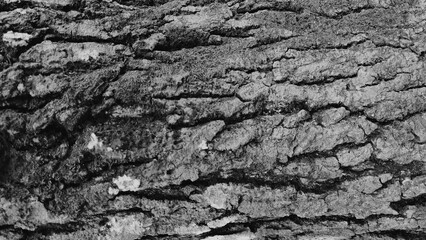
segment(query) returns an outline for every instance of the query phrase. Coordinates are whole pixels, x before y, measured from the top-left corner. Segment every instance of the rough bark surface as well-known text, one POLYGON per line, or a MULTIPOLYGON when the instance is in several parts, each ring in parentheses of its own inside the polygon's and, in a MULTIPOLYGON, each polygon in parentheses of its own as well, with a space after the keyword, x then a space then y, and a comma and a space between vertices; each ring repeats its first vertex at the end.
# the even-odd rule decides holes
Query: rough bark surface
POLYGON ((422 0, 174 0, 0 0, 0 239, 125 239, 204 239, 209 240, 298 239, 426 239, 426 22, 426 2, 422 0))

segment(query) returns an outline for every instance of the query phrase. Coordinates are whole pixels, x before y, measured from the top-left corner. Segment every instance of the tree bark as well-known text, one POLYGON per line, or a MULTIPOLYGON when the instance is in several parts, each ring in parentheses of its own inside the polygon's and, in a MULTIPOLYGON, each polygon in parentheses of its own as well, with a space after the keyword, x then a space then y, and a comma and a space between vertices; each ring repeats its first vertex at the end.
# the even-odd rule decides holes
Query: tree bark
POLYGON ((0 0, 0 239, 198 239, 215 240, 238 239, 426 239, 426 80, 425 57, 426 47, 425 20, 426 2, 419 0, 316 0, 312 1, 294 0, 163 0, 159 1, 111 0, 0 0))

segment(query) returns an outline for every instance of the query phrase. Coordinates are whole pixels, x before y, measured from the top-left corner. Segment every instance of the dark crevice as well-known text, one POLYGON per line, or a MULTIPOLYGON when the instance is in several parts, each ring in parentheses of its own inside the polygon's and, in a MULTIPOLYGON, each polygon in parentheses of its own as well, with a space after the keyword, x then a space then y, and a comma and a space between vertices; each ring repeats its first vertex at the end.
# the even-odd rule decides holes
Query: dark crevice
POLYGON ((0 225, 0 231, 4 231, 13 230, 14 229, 14 225, 6 224, 4 225, 0 225))
MULTIPOLYGON (((288 49, 291 50, 301 51, 318 50, 347 50, 367 42, 368 39, 362 39, 364 40, 350 42, 346 44, 334 45, 312 45, 305 47, 290 46, 288 49)), ((369 65, 364 65, 367 66, 371 66, 369 65)), ((361 66, 363 65, 358 65, 361 66)))
POLYGON ((324 76, 323 78, 319 79, 309 80, 309 82, 303 81, 299 82, 289 81, 286 79, 284 81, 280 81, 276 83, 287 82, 288 82, 294 85, 299 86, 326 86, 331 83, 341 80, 345 80, 352 79, 358 76, 358 75, 357 71, 356 73, 348 75, 332 76, 324 76))
POLYGON ((388 173, 392 174, 394 178, 400 178, 402 179, 406 177, 411 177, 423 175, 425 173, 423 169, 423 163, 419 161, 413 161, 407 164, 400 164, 393 162, 395 161, 388 160, 388 161, 377 159, 373 154, 368 161, 374 164, 374 168, 373 172, 379 175, 380 174, 388 173))
POLYGON ((37 1, 25 0, 19 0, 17 1, 12 1, 9 3, 0 2, 0 12, 7 11, 11 11, 18 8, 23 8, 23 9, 27 8, 42 7, 49 7, 53 9, 59 10, 64 12, 68 12, 72 10, 77 10, 82 6, 84 1, 82 0, 77 0, 73 1, 73 3, 68 5, 62 6, 59 4, 53 4, 50 6, 46 4, 42 3, 37 3, 37 1))
POLYGON ((356 9, 349 9, 345 11, 338 12, 337 14, 333 15, 328 15, 324 13, 317 13, 318 15, 329 19, 340 20, 344 17, 354 14, 357 14, 368 10, 375 9, 375 7, 373 6, 367 5, 367 6, 355 8, 356 9))
MULTIPOLYGON (((235 234, 246 232, 248 224, 227 224, 226 226, 219 228, 217 228, 213 229, 206 233, 200 235, 200 237, 204 238, 217 236, 218 235, 222 235, 226 237, 226 235, 230 235, 235 234)), ((228 237, 228 239, 231 239, 231 237, 228 237)))
POLYGON ((31 95, 27 94, 22 95, 2 100, 1 99, 2 103, 0 103, 0 110, 12 110, 16 112, 23 113, 34 114, 38 110, 44 108, 46 105, 54 100, 61 98, 64 92, 60 93, 54 93, 45 95, 42 97, 32 97, 31 95))
POLYGON ((117 2, 124 5, 128 6, 145 7, 153 7, 162 5, 166 3, 171 2, 171 0, 118 0, 117 2))
POLYGON ((226 74, 232 71, 240 71, 245 73, 250 74, 254 72, 265 73, 271 72, 273 70, 272 63, 267 63, 269 64, 264 64, 255 68, 234 67, 230 67, 226 68, 226 74))
POLYGON ((139 240, 156 240, 161 239, 168 240, 185 239, 196 239, 189 236, 185 236, 174 234, 159 234, 155 235, 146 235, 142 237, 136 239, 139 240))
POLYGON ((246 8, 241 7, 236 10, 237 13, 241 14, 250 13, 254 13, 265 10, 283 12, 288 12, 297 14, 301 14, 306 10, 302 7, 297 5, 292 2, 288 1, 284 2, 285 1, 281 2, 273 2, 276 3, 272 6, 260 6, 253 8, 248 7, 246 8))
POLYGON ((422 240, 426 239, 426 234, 424 231, 406 230, 402 230, 394 229, 396 230, 377 231, 371 234, 372 236, 381 237, 385 236, 390 237, 395 239, 414 240, 422 240))
POLYGON ((49 40, 53 42, 58 42, 77 43, 94 42, 98 43, 113 44, 120 44, 128 46, 131 46, 136 39, 137 38, 132 38, 131 36, 127 36, 125 35, 117 37, 112 37, 107 39, 103 39, 95 37, 77 36, 73 36, 55 33, 52 32, 52 34, 46 36, 45 40, 49 40))
POLYGON ((181 190, 182 185, 177 185, 175 186, 169 186, 165 188, 151 189, 147 189, 140 191, 134 192, 128 191, 120 192, 115 196, 128 196, 126 195, 134 196, 140 198, 144 198, 152 200, 165 201, 175 201, 196 202, 192 200, 191 200, 188 195, 184 194, 181 190))
POLYGON ((216 94, 208 93, 202 94, 204 93, 199 94, 183 93, 182 94, 171 96, 161 96, 160 94, 152 97, 153 100, 175 100, 173 101, 184 99, 212 99, 210 98, 217 99, 230 98, 235 96, 235 94, 216 94))
POLYGON ((338 179, 334 179, 320 183, 307 185, 301 182, 298 177, 285 175, 277 175, 269 173, 258 175, 251 169, 233 169, 226 172, 226 178, 219 172, 215 172, 201 177, 195 181, 184 181, 179 185, 183 187, 188 186, 194 186, 204 188, 213 185, 222 183, 229 184, 236 184, 249 185, 253 187, 268 187, 272 189, 278 189, 288 187, 292 187, 301 192, 308 193, 323 194, 339 188, 338 182, 344 181, 344 177, 338 179))
POLYGON ((84 224, 81 222, 69 222, 64 224, 50 223, 40 226, 39 226, 33 231, 22 229, 23 237, 22 239, 39 239, 43 236, 49 236, 55 234, 71 233, 79 230, 83 228, 84 224))
MULTIPOLYGON (((24 53, 34 46, 44 41, 44 37, 50 32, 50 29, 47 28, 43 29, 35 29, 38 30, 34 32, 34 34, 38 34, 33 38, 31 38, 25 46, 10 47, 8 46, 3 47, 2 51, 6 52, 4 54, 9 57, 10 63, 9 61, 9 65, 13 65, 14 63, 19 62, 19 59, 20 55, 24 53)), ((4 31, 9 30, 11 29, 4 29, 4 31)))
POLYGON ((11 11, 18 8, 24 8, 22 9, 33 7, 33 4, 29 1, 18 1, 14 2, 12 1, 9 3, 5 3, 5 1, 1 1, 3 2, 0 2, 0 12, 4 12, 11 11))
POLYGON ((409 206, 422 206, 426 207, 426 193, 424 193, 412 198, 404 199, 398 200, 400 201, 392 202, 390 203, 390 207, 401 213, 402 212, 409 206))
POLYGON ((208 5, 214 3, 226 3, 233 2, 233 0, 190 0, 188 3, 188 5, 193 6, 203 6, 208 5))
POLYGON ((131 207, 133 208, 114 210, 108 210, 104 212, 101 213, 91 214, 90 217, 102 217, 118 215, 124 215, 139 214, 141 213, 147 216, 148 217, 154 217, 154 213, 153 215, 152 212, 144 210, 138 207, 131 207))

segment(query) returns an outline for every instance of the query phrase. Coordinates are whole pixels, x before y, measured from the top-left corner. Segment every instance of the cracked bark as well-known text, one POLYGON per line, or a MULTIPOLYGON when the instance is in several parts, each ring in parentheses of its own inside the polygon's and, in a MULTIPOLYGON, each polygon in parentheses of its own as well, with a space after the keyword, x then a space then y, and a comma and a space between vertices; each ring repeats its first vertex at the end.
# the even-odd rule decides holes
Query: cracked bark
POLYGON ((426 239, 426 92, 424 12, 426 5, 423 1, 340 1, 258 0, 112 1, 90 0, 0 0, 0 239, 361 239, 426 239))

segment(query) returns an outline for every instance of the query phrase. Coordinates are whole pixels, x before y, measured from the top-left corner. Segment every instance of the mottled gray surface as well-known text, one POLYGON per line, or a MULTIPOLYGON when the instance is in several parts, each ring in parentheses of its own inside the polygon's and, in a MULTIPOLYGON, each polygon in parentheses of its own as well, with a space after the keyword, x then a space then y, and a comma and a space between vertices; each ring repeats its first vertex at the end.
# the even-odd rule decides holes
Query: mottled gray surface
POLYGON ((305 240, 370 239, 426 239, 426 2, 422 0, 232 0, 159 0, 0 0, 0 240, 29 239, 61 240, 66 239, 204 239, 208 240, 295 239, 305 240))

